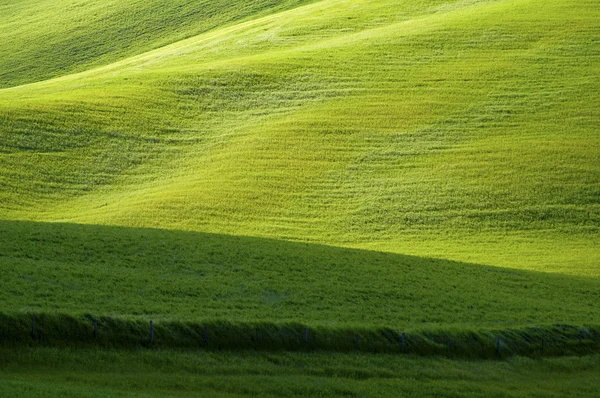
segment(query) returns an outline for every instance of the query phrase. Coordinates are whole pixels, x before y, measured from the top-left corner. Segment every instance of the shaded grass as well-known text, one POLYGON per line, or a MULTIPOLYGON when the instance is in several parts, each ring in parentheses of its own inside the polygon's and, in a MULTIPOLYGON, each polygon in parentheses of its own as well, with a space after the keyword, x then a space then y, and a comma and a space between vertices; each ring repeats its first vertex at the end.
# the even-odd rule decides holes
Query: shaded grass
POLYGON ((0 392, 16 397, 36 394, 46 396, 114 396, 135 397, 158 396, 209 396, 224 397, 257 396, 274 397, 317 396, 331 397, 352 396, 378 397, 389 396, 468 396, 496 396, 500 397, 541 396, 595 396, 600 382, 598 378, 598 360, 596 356, 535 360, 523 358, 513 358, 506 361, 461 361, 442 359, 408 358, 389 355, 297 353, 260 354, 251 352, 237 353, 186 353, 169 350, 152 351, 80 350, 60 350, 49 348, 38 348, 15 350, 0 347, 0 392))
POLYGON ((0 264, 3 276, 0 282, 0 298, 3 313, 67 314, 121 317, 143 320, 177 320, 187 321, 216 320, 232 322, 279 322, 331 327, 390 327, 395 330, 426 329, 454 325, 463 329, 562 324, 583 325, 598 322, 597 300, 600 290, 598 278, 543 273, 360 250, 248 237, 150 229, 12 221, 1 221, 0 226, 0 264))
POLYGON ((315 351, 343 352, 392 353, 402 355, 439 356, 476 359, 501 359, 516 355, 536 357, 549 356, 582 355, 600 352, 600 329, 596 326, 577 327, 565 325, 508 329, 465 328, 461 327, 449 328, 398 330, 392 328, 309 326, 291 323, 274 324, 265 322, 243 323, 206 320, 200 323, 171 321, 149 322, 106 317, 59 315, 61 314, 9 315, 0 314, 0 344, 9 347, 91 347, 137 349, 141 348, 158 349, 187 349, 209 351, 243 351, 247 350, 271 352, 286 351, 310 352, 315 351))

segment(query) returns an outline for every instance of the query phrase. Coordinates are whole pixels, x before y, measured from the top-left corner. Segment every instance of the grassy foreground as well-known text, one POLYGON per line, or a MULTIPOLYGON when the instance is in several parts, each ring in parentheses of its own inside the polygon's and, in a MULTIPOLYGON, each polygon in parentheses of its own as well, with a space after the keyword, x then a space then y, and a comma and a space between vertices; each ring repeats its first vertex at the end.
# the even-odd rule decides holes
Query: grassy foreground
POLYGON ((48 397, 162 397, 166 396, 215 397, 385 397, 393 396, 438 397, 571 397, 595 397, 600 386, 600 359, 596 356, 538 360, 515 358, 502 362, 484 361, 459 361, 443 359, 404 358, 396 356, 355 354, 261 354, 250 352, 233 354, 211 353, 184 353, 176 351, 121 351, 30 349, 15 351, 0 348, 0 395, 15 397, 43 396, 48 397))
POLYGON ((133 348, 143 346, 210 349, 305 350, 388 352, 484 358, 497 358, 496 339, 501 338, 502 357, 513 355, 558 355, 598 352, 600 343, 596 303, 600 290, 600 279, 493 267, 368 251, 256 238, 176 231, 85 225, 0 221, 0 265, 4 272, 0 287, 4 315, 0 313, 0 337, 5 344, 16 346, 36 344, 55 346, 100 346, 133 348), (149 320, 155 326, 153 343, 149 345, 149 320), (32 316, 36 317, 35 330, 31 336, 32 316), (407 332, 404 346, 401 334, 407 332))
POLYGON ((3 276, 0 280, 0 297, 3 312, 91 314, 149 320, 222 320, 238 322, 293 322, 316 326, 347 327, 390 327, 397 329, 449 326, 464 328, 530 326, 564 323, 579 326, 598 322, 599 278, 519 270, 361 250, 247 237, 163 230, 85 225, 1 221, 0 226, 0 264, 3 276))

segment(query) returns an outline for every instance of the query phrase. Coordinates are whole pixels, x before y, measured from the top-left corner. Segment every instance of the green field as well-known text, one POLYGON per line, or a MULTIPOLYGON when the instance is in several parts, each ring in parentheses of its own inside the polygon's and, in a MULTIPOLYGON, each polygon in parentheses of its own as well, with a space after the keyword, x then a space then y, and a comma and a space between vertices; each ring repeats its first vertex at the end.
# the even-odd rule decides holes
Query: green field
POLYGON ((14 398, 37 396, 52 397, 160 397, 174 396, 203 397, 354 397, 387 397, 391 396, 426 397, 531 397, 559 397, 563 396, 596 397, 600 384, 600 360, 599 356, 536 360, 516 358, 501 362, 457 361, 442 359, 410 359, 387 355, 297 354, 262 354, 247 352, 228 354, 193 354, 176 351, 143 352, 91 351, 57 350, 53 349, 13 351, 0 349, 0 391, 14 398))
MULTIPOLYGON (((33 345, 31 356, 41 355, 66 333, 60 323, 66 318, 88 337, 91 319, 114 320, 137 336, 137 325, 157 322, 157 345, 170 327, 189 325, 169 337, 210 324, 245 333, 259 329, 276 341, 283 328, 329 338, 314 349, 340 351, 355 350, 354 342, 334 343, 335 337, 360 335, 370 351, 397 352, 399 332, 429 343, 420 354, 444 354, 445 340, 489 342, 492 355, 496 336, 505 338, 505 352, 539 356, 541 341, 554 342, 545 355, 598 352, 600 279, 600 4, 595 0, 258 0, 247 1, 167 0, 0 0, 0 319, 6 320, 0 329, 7 355, 17 345, 33 345), (33 344, 26 330, 33 314, 46 337, 33 344), (582 330, 584 343, 577 342, 577 330, 582 330)), ((36 369, 25 362, 7 384, 2 379, 10 364, 5 361, 0 369, 0 390, 24 394, 28 388, 75 394, 88 388, 60 375, 35 378, 36 369)), ((512 394, 475 376, 472 381, 483 389, 467 393, 512 394)), ((320 382, 286 370, 282 379, 304 386, 320 382)), ((576 384, 580 396, 594 380, 585 372, 580 385, 565 372, 564 385, 576 384)), ((528 372, 542 372, 543 360, 513 359, 528 372)), ((167 380, 155 392, 167 394, 178 389, 180 375, 167 380)), ((249 386, 261 379, 249 376, 233 394, 259 394, 249 386)), ((325 380, 331 395, 342 395, 340 380, 325 380)), ((359 383, 347 388, 359 396, 375 386, 359 383)), ((523 391, 543 395, 545 386, 528 384, 523 391)), ((598 359, 592 356, 558 360, 578 364, 598 359)), ((476 365, 445 361, 445 369, 476 365)), ((92 357, 104 356, 98 347, 86 347, 92 357)), ((201 347, 201 339, 195 335, 186 345, 201 347)), ((290 361, 311 362, 297 352, 290 361)), ((486 363, 490 371, 510 365, 486 363)), ((322 352, 313 367, 330 359, 322 352)), ((477 346, 482 357, 488 357, 488 347, 477 346)), ((96 382, 111 388, 104 374, 96 382)), ((352 361, 378 361, 366 355, 352 361)), ((412 359, 415 375, 421 360, 412 359)), ((307 389, 288 394, 311 395, 307 389)), ((269 348, 254 342, 248 348, 269 348)), ((296 349, 285 342, 276 347, 296 349)))
POLYGON ((318 325, 339 326, 390 326, 401 329, 427 325, 434 327, 448 325, 512 327, 521 325, 563 323, 579 325, 594 322, 600 323, 597 304, 600 299, 600 280, 596 278, 527 271, 311 244, 203 233, 64 224, 17 222, 0 222, 0 244, 3 249, 2 264, 4 286, 0 293, 0 298, 5 308, 20 312, 67 312, 75 314, 122 315, 138 319, 188 320, 219 319, 234 321, 262 321, 301 322, 318 325))

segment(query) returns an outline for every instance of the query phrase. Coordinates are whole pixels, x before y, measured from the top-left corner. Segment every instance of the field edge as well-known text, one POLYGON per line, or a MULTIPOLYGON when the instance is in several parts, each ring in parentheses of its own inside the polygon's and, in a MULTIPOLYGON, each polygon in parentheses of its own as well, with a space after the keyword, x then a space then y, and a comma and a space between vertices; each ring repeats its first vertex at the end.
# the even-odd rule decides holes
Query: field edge
POLYGON ((276 351, 307 352, 314 351, 383 353, 480 359, 500 359, 515 355, 532 357, 578 355, 600 353, 600 325, 545 325, 508 328, 491 328, 469 329, 442 327, 428 330, 421 328, 402 331, 387 327, 330 327, 318 325, 304 325, 300 323, 246 322, 234 322, 223 320, 207 320, 203 322, 177 321, 147 321, 91 315, 0 313, 0 346, 13 347, 91 347, 141 349, 185 349, 215 351, 276 351))

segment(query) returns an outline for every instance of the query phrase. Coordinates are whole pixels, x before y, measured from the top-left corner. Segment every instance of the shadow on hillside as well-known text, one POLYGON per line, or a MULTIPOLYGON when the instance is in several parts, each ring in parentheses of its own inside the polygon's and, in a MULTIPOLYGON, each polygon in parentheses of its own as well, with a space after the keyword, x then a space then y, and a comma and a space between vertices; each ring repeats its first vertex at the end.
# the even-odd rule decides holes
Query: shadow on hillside
POLYGON ((599 319, 595 305, 600 297, 600 279, 510 269, 403 255, 260 238, 140 228, 15 221, 0 221, 0 298, 5 312, 42 311, 167 319, 224 319, 238 321, 300 322, 324 325, 375 325, 411 327, 446 325, 522 325, 564 323, 585 324, 599 319))

